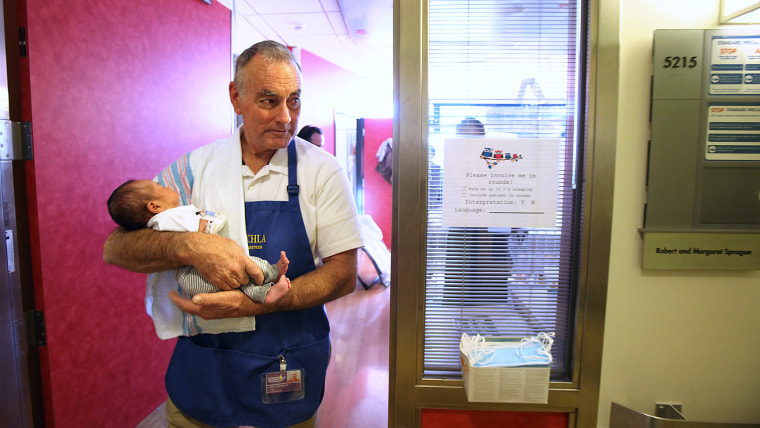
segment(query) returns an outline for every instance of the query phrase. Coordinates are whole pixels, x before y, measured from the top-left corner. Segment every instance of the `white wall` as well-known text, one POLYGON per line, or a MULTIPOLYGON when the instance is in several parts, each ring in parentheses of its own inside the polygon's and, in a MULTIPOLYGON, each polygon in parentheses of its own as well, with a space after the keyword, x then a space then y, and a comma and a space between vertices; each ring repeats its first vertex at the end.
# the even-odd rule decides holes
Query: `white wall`
POLYGON ((646 155, 649 132, 648 122, 652 39, 653 30, 663 28, 718 28, 719 0, 619 0, 621 13, 619 110, 610 270, 601 381, 598 427, 608 427, 611 400, 636 410, 653 414, 655 402, 681 402, 687 419, 695 421, 760 423, 760 285, 760 272, 643 272, 640 267, 641 241, 637 228, 641 227, 645 192, 646 155))

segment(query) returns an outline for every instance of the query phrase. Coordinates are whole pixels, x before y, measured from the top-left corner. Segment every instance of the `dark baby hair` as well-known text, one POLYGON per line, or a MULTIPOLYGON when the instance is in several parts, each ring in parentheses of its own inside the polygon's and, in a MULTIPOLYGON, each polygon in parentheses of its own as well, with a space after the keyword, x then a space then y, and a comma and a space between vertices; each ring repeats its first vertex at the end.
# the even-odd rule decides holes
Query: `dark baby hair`
POLYGON ((146 205, 154 196, 150 192, 146 191, 143 187, 138 185, 136 180, 128 180, 113 191, 107 202, 108 210, 111 217, 119 226, 129 231, 144 228, 153 214, 148 211, 146 205))

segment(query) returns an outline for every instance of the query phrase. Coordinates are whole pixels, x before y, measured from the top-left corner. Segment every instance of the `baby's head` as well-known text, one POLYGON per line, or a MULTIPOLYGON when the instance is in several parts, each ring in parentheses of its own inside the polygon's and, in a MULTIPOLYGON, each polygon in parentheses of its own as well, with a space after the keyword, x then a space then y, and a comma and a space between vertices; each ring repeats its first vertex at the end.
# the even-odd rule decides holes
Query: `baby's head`
POLYGON ((154 215, 167 209, 180 206, 178 193, 151 180, 129 180, 115 189, 109 198, 107 204, 109 213, 114 221, 126 230, 135 230, 145 227, 148 221, 154 215))

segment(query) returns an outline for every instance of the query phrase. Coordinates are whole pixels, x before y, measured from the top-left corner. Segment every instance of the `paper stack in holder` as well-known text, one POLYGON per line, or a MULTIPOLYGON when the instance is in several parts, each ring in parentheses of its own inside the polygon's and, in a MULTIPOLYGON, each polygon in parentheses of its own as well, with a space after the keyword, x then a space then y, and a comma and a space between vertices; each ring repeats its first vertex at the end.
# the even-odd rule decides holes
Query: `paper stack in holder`
POLYGON ((486 338, 479 335, 471 336, 464 332, 460 340, 461 367, 465 391, 469 402, 531 403, 544 404, 548 402, 549 379, 552 359, 551 355, 554 333, 542 333, 530 338, 504 337, 492 337, 486 338))

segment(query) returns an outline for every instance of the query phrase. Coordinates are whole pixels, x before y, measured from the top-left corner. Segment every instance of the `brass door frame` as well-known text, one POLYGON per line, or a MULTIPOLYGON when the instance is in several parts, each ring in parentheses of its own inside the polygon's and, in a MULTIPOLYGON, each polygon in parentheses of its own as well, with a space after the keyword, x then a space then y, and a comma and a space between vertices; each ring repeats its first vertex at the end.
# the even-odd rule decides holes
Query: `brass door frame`
POLYGON ((425 191, 427 156, 426 140, 427 136, 427 0, 395 0, 394 5, 394 100, 395 110, 393 130, 394 148, 393 186, 392 275, 391 296, 389 426, 403 428, 418 427, 422 408, 482 410, 560 412, 568 414, 571 427, 595 427, 597 418, 610 248, 617 118, 620 10, 619 1, 589 0, 585 11, 588 29, 586 43, 588 51, 583 79, 587 82, 585 105, 580 105, 578 115, 584 117, 585 153, 583 233, 580 248, 580 272, 573 343, 573 368, 570 381, 551 383, 548 405, 516 405, 466 402, 461 380, 426 379, 422 377, 425 279, 425 191))

